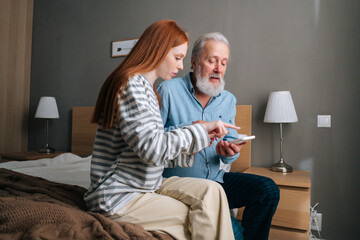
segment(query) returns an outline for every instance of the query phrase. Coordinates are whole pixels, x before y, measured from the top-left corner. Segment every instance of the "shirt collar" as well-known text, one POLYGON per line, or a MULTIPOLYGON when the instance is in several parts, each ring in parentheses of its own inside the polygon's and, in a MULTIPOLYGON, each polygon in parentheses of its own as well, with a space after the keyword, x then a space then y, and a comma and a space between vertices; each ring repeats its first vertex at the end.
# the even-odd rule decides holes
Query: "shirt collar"
POLYGON ((195 90, 192 84, 191 79, 191 74, 192 74, 194 73, 190 72, 184 77, 184 80, 188 90, 189 90, 189 92, 193 94, 195 91, 195 90))
POLYGON ((144 80, 144 82, 152 88, 153 88, 153 84, 143 75, 142 74, 138 74, 139 78, 142 78, 140 79, 144 80))

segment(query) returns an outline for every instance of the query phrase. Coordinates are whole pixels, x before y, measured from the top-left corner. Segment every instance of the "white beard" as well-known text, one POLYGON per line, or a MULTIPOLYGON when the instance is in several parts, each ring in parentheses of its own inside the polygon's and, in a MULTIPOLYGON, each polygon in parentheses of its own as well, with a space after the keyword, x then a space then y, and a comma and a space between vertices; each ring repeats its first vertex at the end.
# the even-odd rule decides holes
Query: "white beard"
POLYGON ((217 96, 224 90, 225 82, 223 78, 220 74, 213 74, 203 77, 201 77, 201 67, 198 65, 196 68, 196 86, 201 92, 205 94, 213 97, 217 96), (217 84, 219 85, 212 84, 209 80, 210 77, 216 77, 220 79, 220 82, 217 84))

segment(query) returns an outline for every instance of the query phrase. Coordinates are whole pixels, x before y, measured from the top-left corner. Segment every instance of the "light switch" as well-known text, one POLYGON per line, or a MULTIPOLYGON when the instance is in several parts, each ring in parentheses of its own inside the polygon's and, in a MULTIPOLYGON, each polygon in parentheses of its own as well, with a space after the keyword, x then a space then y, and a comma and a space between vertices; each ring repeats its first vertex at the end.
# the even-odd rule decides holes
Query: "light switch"
POLYGON ((330 128, 331 126, 331 115, 318 115, 317 118, 317 127, 326 127, 330 128))

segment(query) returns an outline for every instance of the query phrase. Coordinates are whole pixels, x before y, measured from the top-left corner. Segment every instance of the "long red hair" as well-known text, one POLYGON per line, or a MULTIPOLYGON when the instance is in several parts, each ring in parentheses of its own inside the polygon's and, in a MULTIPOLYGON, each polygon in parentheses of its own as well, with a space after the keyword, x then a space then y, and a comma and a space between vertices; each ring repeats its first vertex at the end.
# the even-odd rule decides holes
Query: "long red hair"
POLYGON ((103 119, 102 128, 106 129, 112 126, 119 111, 118 96, 121 96, 124 88, 131 77, 138 73, 143 73, 151 71, 157 68, 164 59, 171 48, 178 46, 188 41, 187 34, 179 27, 175 21, 169 20, 161 20, 152 24, 146 29, 130 52, 121 64, 108 76, 101 89, 97 100, 95 109, 92 120, 93 123, 98 123, 101 118, 103 119))

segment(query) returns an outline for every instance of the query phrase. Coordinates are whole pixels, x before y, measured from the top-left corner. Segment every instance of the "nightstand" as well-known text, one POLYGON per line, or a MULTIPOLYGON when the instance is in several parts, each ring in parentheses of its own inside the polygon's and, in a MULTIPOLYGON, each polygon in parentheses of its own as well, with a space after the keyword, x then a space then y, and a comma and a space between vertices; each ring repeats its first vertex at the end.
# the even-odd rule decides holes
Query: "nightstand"
POLYGON ((40 153, 36 151, 27 151, 25 152, 14 152, 4 153, 0 153, 0 162, 15 161, 20 161, 35 160, 43 158, 53 158, 63 153, 65 152, 63 152, 57 151, 53 153, 48 154, 44 153, 40 153))
MULTIPOLYGON (((273 217, 269 240, 282 240, 280 239, 289 240, 287 239, 296 240, 309 239, 310 208, 311 180, 309 171, 294 170, 292 173, 283 173, 270 171, 268 168, 256 167, 251 167, 243 172, 260 175, 268 177, 274 180, 274 181, 278 186, 280 190, 280 200, 276 211, 273 217)), ((238 211, 237 219, 241 221, 243 211, 243 207, 238 211)))

